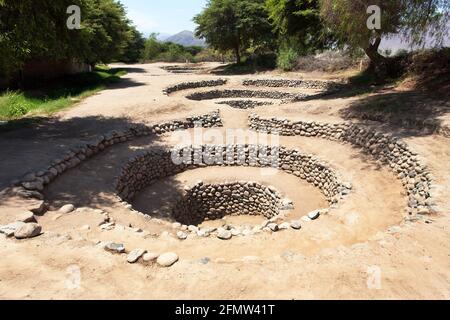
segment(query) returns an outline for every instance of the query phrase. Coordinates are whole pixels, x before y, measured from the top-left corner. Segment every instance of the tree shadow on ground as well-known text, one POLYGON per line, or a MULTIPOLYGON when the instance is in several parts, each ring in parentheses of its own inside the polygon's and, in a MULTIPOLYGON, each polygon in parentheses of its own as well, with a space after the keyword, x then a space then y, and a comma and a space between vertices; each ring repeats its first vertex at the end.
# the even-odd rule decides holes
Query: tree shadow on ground
POLYGON ((122 130, 127 128, 135 123, 126 118, 114 118, 95 116, 90 117, 74 118, 63 120, 54 118, 42 120, 38 123, 27 127, 0 133, 0 148, 2 151, 0 155, 0 188, 10 185, 10 182, 21 177, 26 173, 44 169, 48 166, 53 159, 59 158, 71 148, 83 143, 88 142, 97 136, 104 134, 112 130, 122 130))
POLYGON ((440 97, 433 93, 423 91, 413 90, 411 91, 398 91, 381 93, 364 97, 356 101, 352 102, 348 108, 340 110, 339 115, 345 119, 350 120, 373 121, 398 127, 405 129, 411 129, 420 130, 420 133, 411 131, 408 135, 429 135, 435 133, 440 133, 444 135, 450 134, 450 130, 445 125, 440 117, 450 113, 450 94, 444 92, 440 97))
POLYGON ((217 67, 209 71, 210 74, 219 75, 241 75, 254 74, 260 72, 268 71, 273 70, 273 68, 269 68, 257 66, 250 64, 228 64, 226 65, 217 67))

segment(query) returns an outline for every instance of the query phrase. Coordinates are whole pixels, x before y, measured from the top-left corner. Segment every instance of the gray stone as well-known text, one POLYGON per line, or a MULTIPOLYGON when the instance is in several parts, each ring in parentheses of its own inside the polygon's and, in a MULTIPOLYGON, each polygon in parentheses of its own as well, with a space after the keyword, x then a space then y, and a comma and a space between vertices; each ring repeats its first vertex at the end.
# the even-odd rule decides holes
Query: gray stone
POLYGON ((40 235, 42 230, 41 226, 36 223, 26 223, 19 227, 14 233, 15 238, 18 239, 23 239, 32 238, 40 235))
POLYGON ((147 251, 143 249, 135 249, 128 254, 127 258, 127 262, 130 263, 136 263, 147 251))
POLYGON ((179 259, 178 255, 174 253, 170 252, 169 253, 165 253, 160 255, 157 259, 157 264, 160 266, 165 267, 169 267, 176 263, 179 259))
POLYGON ((279 230, 279 226, 275 223, 269 223, 267 227, 273 232, 277 232, 279 230))
POLYGON ((211 261, 210 258, 206 257, 205 257, 201 259, 200 259, 199 263, 205 265, 209 263, 211 261))
POLYGON ((104 248, 107 251, 113 253, 119 253, 117 254, 125 253, 125 248, 123 244, 116 243, 110 242, 112 243, 107 243, 104 248))
POLYGON ((286 198, 282 201, 280 210, 292 210, 294 209, 294 205, 292 200, 286 198))
POLYGON ((6 225, 0 225, 0 233, 5 234, 7 238, 8 237, 12 237, 17 229, 18 229, 24 225, 26 223, 22 222, 19 221, 17 222, 6 225))

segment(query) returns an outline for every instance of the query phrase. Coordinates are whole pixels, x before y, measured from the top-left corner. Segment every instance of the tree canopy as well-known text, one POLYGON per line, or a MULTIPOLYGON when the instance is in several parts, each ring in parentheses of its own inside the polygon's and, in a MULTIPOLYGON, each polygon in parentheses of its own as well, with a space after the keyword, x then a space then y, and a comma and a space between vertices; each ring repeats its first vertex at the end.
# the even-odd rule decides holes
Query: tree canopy
POLYGON ((127 18, 125 8, 116 0, 20 0, 0 0, 0 73, 6 74, 18 70, 27 61, 31 59, 45 59, 52 60, 72 58, 92 64, 99 62, 107 62, 125 57, 130 61, 135 59, 135 53, 131 54, 132 49, 138 50, 143 48, 143 39, 127 18), (68 17, 67 8, 72 5, 78 5, 81 10, 81 29, 68 29, 66 23, 68 17))
POLYGON ((400 34, 412 41, 413 44, 422 45, 426 40, 427 35, 432 36, 437 43, 442 42, 443 37, 448 29, 448 10, 450 5, 447 0, 363 0, 356 1, 348 0, 320 0, 321 8, 321 16, 343 43, 364 49, 367 54, 374 64, 378 64, 383 62, 384 58, 379 54, 378 49, 383 37, 388 37, 394 34, 400 34), (381 29, 369 30, 367 23, 369 16, 366 9, 372 5, 377 5, 381 10, 381 29))
POLYGON ((266 7, 269 14, 269 18, 275 32, 278 36, 282 43, 287 42, 290 46, 294 46, 299 51, 304 54, 313 52, 318 49, 323 49, 332 44, 334 40, 330 33, 324 26, 321 20, 320 13, 319 0, 266 0, 266 7))
POLYGON ((206 8, 198 15, 193 19, 198 25, 195 34, 199 37, 204 38, 211 47, 222 52, 232 50, 235 54, 237 62, 241 62, 241 56, 244 51, 251 48, 255 51, 262 51, 271 46, 274 40, 271 26, 269 22, 264 0, 210 0, 207 4, 206 8))

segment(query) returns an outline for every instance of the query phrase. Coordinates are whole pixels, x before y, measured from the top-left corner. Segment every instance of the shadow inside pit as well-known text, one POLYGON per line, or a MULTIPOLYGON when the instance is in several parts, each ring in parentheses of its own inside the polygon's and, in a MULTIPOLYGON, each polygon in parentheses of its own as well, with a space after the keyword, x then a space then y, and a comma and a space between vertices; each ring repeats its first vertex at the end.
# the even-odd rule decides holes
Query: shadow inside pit
POLYGON ((172 222, 179 222, 173 216, 173 208, 182 197, 184 185, 183 185, 173 177, 167 177, 147 187, 139 192, 139 193, 132 202, 134 209, 151 217, 161 219, 172 222))

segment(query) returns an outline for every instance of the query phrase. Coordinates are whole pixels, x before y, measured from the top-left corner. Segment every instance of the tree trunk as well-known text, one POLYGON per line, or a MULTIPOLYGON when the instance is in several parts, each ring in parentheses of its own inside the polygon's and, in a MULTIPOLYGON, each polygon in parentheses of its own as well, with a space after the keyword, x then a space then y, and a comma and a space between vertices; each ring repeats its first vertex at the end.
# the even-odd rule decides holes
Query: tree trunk
POLYGON ((382 63, 387 59, 378 52, 378 51, 381 41, 381 37, 378 37, 375 41, 374 43, 369 43, 369 44, 364 50, 366 54, 370 59, 371 60, 371 64, 375 67, 382 63))
POLYGON ((373 43, 370 43, 368 47, 364 48, 365 53, 369 57, 370 61, 369 70, 373 71, 377 77, 377 78, 381 79, 385 79, 389 77, 391 72, 389 66, 391 59, 385 57, 378 52, 379 47, 381 42, 381 37, 377 37, 373 43))
POLYGON ((235 48, 236 63, 239 64, 241 63, 241 58, 239 45, 238 44, 235 48))

